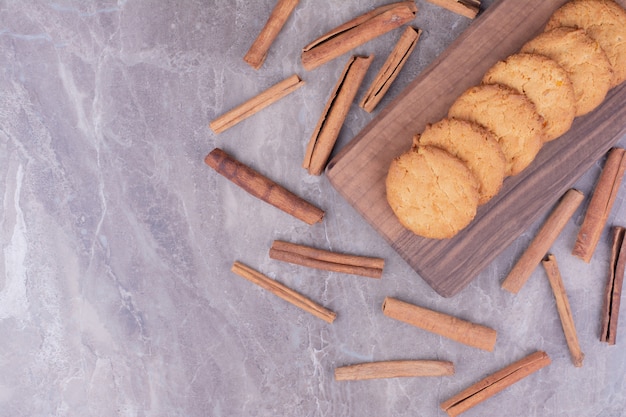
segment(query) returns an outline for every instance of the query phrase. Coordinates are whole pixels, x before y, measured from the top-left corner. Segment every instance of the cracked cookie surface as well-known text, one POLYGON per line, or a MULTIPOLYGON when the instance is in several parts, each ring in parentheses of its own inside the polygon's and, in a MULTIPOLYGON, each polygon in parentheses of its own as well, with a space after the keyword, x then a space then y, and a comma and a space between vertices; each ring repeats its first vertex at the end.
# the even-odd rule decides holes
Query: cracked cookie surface
POLYGON ((573 27, 585 30, 586 34, 597 42, 607 55, 614 73, 613 76, 612 87, 626 81, 626 11, 613 0, 573 0, 561 6, 552 16, 544 29, 548 31, 558 27, 573 27))
POLYGON ((595 40, 586 35, 585 30, 568 27, 559 27, 542 33, 528 42, 522 47, 521 52, 543 55, 554 60, 568 72, 573 85, 576 101, 576 117, 589 113, 602 103, 613 82, 613 70, 606 54, 595 40))
POLYGON ((508 87, 498 84, 474 86, 465 91, 452 105, 447 117, 471 121, 485 127, 495 135, 507 160, 505 175, 517 175, 532 162, 544 143, 545 135, 543 118, 538 114, 533 103, 525 96, 508 87))
POLYGON ((443 149, 463 161, 476 177, 479 183, 479 205, 486 203, 497 194, 502 185, 505 174, 506 164, 506 159, 503 152, 494 135, 486 129, 469 121, 446 118, 426 127, 421 135, 415 135, 413 139, 414 146, 430 145, 443 149))
POLYGON ((388 202, 401 224, 409 230, 422 237, 437 239, 451 238, 470 223, 476 214, 479 197, 479 184, 477 179, 463 162, 446 151, 433 146, 417 146, 403 153, 392 161, 386 179, 386 194, 388 202))
POLYGON ((502 61, 497 62, 494 66, 489 69, 483 78, 483 84, 500 84, 505 85, 528 97, 534 104, 538 113, 544 118, 545 126, 546 141, 554 140, 569 130, 576 115, 576 103, 573 85, 566 70, 553 60, 545 56, 534 54, 521 53, 512 55, 502 61))

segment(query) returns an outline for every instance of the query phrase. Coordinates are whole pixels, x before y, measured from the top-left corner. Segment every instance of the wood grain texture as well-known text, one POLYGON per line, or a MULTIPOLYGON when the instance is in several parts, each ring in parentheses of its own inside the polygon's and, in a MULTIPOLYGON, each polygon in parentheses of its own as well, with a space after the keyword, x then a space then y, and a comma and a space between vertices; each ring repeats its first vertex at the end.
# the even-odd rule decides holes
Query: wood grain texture
MULTIPOLYGON (((391 160, 409 148, 413 134, 444 117, 453 101, 467 88, 480 83, 482 76, 496 62, 518 51, 523 44, 541 31, 550 16, 565 0, 530 0, 526 1, 500 0, 476 19, 469 28, 334 158, 328 164, 326 173, 332 185, 390 244, 436 292, 445 297, 452 297, 464 288, 510 244, 552 206, 574 182, 608 151, 626 131, 626 84, 610 90, 603 104, 592 113, 576 119, 571 129, 563 136, 545 145, 533 163, 517 176, 507 178, 500 193, 486 205, 480 207, 475 220, 454 238, 447 240, 431 240, 418 237, 402 227, 387 204, 385 196, 385 178, 391 160)), ((622 7, 626 1, 620 0, 622 7)))

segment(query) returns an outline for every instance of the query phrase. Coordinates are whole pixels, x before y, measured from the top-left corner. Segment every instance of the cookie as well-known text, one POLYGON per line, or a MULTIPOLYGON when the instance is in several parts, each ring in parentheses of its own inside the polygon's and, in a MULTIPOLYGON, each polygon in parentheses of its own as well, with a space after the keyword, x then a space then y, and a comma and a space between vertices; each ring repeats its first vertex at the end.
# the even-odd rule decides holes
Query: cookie
POLYGON ((497 84, 484 84, 467 89, 452 105, 447 117, 466 120, 476 123, 486 128, 494 134, 506 158, 506 166, 505 175, 516 175, 531 163, 543 145, 545 135, 544 130, 544 120, 537 112, 533 103, 525 96, 508 87, 497 84))
POLYGON ((483 83, 490 84, 501 84, 512 88, 518 92, 527 96, 534 104, 538 113, 544 118, 545 126, 546 142, 557 138, 569 130, 576 115, 576 105, 573 85, 566 70, 553 60, 545 56, 534 54, 521 53, 509 56, 506 60, 497 62, 493 67, 488 70, 483 79, 483 83))
POLYGON ((446 151, 433 146, 418 146, 402 154, 392 161, 386 179, 386 196, 389 204, 401 224, 409 230, 422 237, 437 239, 451 238, 470 223, 475 216, 479 201, 478 181, 464 163, 446 151))
POLYGON ((613 82, 613 72, 606 53, 601 49, 597 42, 587 36, 584 30, 567 27, 558 27, 549 31, 541 33, 522 47, 521 52, 540 54, 552 59, 564 68, 568 73, 573 85, 576 101, 576 115, 580 116, 589 113, 602 103, 613 82))
POLYGON ((596 41, 607 55, 614 73, 612 84, 614 86, 626 81, 626 11, 613 0, 572 0, 561 7, 553 14, 546 26, 546 30, 551 30, 555 28, 564 26, 584 29, 587 35, 596 41))
POLYGON ((483 127, 469 121, 446 118, 426 127, 421 135, 415 135, 413 141, 415 147, 429 145, 443 149, 464 162, 479 182, 479 205, 484 204, 497 194, 501 187, 505 176, 506 160, 503 152, 494 135, 483 127))

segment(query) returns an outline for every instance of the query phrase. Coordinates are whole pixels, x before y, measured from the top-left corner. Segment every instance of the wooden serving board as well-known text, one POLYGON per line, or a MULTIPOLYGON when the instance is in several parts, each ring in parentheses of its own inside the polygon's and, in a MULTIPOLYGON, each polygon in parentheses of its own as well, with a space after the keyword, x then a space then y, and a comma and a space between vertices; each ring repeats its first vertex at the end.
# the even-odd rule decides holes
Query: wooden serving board
MULTIPOLYGON (((444 297, 453 296, 464 288, 510 244, 542 215, 548 212, 568 188, 612 147, 626 131, 626 83, 610 91, 603 104, 592 113, 578 118, 568 133, 544 146, 533 163, 520 174, 506 179, 500 193, 486 205, 480 207, 474 221, 454 238, 445 240, 424 239, 402 228, 387 203, 385 195, 385 178, 391 160, 409 148, 414 133, 422 131, 428 123, 433 123, 445 117, 451 104, 466 89, 479 83, 483 75, 494 63, 518 51, 523 44, 542 31, 551 14, 566 1, 562 0, 499 0, 474 21, 467 30, 336 156, 329 162, 326 173, 332 185, 390 244, 433 289, 444 297)), ((626 0, 618 0, 624 6, 626 0)))

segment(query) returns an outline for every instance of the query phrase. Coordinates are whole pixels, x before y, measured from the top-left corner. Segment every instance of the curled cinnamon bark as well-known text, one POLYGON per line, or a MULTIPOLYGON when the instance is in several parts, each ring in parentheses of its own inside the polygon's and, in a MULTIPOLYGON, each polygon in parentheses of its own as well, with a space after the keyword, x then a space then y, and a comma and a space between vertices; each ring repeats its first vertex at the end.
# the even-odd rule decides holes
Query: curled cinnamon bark
POLYGON ((274 241, 269 253, 270 258, 303 266, 336 272, 359 275, 374 278, 381 278, 384 265, 384 260, 380 258, 365 257, 361 256, 342 254, 283 241, 274 241))
POLYGON ((349 21, 332 30, 304 47, 301 58, 305 70, 312 70, 348 52, 353 49, 414 19, 417 12, 417 8, 414 1, 403 1, 382 6, 349 21))

